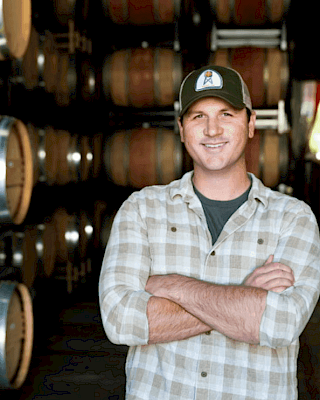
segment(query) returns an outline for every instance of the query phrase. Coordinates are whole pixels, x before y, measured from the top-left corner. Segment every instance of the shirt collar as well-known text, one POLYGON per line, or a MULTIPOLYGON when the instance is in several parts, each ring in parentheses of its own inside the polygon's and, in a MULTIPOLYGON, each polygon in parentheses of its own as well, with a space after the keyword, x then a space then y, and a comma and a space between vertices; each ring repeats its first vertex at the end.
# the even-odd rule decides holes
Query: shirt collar
POLYGON ((261 181, 261 180, 257 178, 254 174, 250 173, 247 173, 251 176, 252 180, 252 186, 251 190, 249 194, 249 199, 255 199, 259 201, 266 207, 268 207, 268 192, 270 189, 265 186, 261 181))
MULTIPOLYGON (((182 197, 185 202, 189 202, 193 199, 195 195, 192 183, 193 171, 189 171, 179 180, 172 182, 171 185, 170 195, 172 199, 178 195, 182 197)), ((267 192, 268 188, 265 187, 261 180, 251 173, 248 173, 252 180, 252 186, 249 195, 248 200, 259 200, 266 208, 268 205, 268 196, 267 192)))
POLYGON ((183 175, 181 179, 176 181, 172 182, 172 186, 170 191, 170 195, 172 199, 177 196, 181 196, 186 202, 190 202, 191 200, 195 195, 193 188, 192 181, 193 175, 193 171, 189 171, 183 175))

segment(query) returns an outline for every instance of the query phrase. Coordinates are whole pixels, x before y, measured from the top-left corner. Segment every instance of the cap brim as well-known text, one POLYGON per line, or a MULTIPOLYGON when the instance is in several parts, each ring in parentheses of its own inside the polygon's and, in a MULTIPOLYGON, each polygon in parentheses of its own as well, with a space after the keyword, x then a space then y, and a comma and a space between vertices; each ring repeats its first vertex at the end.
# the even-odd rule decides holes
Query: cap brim
POLYGON ((181 111, 179 115, 180 118, 184 115, 191 105, 200 99, 210 97, 217 97, 223 99, 237 109, 241 109, 246 108, 246 105, 242 102, 236 101, 239 99, 232 99, 231 96, 224 93, 215 92, 211 91, 207 91, 199 92, 197 96, 196 96, 188 103, 185 106, 181 111))

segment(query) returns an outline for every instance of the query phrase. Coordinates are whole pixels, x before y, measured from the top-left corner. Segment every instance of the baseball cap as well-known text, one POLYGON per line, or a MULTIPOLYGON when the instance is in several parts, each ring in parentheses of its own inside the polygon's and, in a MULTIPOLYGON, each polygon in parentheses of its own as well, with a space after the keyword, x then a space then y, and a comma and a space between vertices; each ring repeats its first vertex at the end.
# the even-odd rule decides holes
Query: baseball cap
POLYGON ((194 102, 202 98, 209 97, 218 97, 225 100, 237 109, 247 108, 252 112, 252 104, 248 88, 240 74, 233 69, 220 66, 205 66, 188 74, 183 81, 180 88, 179 99, 180 112, 179 116, 181 117, 194 102))

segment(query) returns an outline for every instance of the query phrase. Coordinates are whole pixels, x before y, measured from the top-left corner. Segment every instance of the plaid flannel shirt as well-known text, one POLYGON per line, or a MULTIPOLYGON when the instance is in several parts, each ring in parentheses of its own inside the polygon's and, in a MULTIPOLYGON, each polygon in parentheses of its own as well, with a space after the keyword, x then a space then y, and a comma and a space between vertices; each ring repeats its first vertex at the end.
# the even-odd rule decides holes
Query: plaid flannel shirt
POLYGON ((126 399, 166 400, 247 399, 293 400, 297 398, 297 382, 296 373, 299 337, 311 315, 319 296, 320 262, 319 232, 316 220, 309 206, 303 202, 265 187, 262 182, 252 175, 252 186, 248 200, 230 218, 213 247, 201 204, 192 187, 192 172, 188 172, 182 178, 168 185, 148 187, 132 194, 121 206, 114 221, 102 266, 99 284, 99 294, 102 319, 106 334, 113 343, 130 345, 126 366, 127 384, 126 399), (264 264, 270 254, 274 254, 274 261, 281 262, 291 267, 295 276, 295 285, 280 293, 268 292, 266 306, 260 326, 260 345, 253 345, 230 339, 216 331, 179 341, 145 346, 148 342, 148 322, 146 313, 147 303, 151 295, 144 290, 150 275, 176 273, 223 285, 241 285, 245 279, 255 268, 264 264))

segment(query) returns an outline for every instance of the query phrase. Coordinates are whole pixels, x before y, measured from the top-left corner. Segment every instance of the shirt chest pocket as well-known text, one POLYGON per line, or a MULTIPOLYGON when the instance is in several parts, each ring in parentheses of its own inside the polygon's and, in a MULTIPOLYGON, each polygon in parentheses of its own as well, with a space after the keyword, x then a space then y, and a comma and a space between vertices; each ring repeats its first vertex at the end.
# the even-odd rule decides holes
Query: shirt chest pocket
POLYGON ((198 227, 190 225, 170 224, 160 223, 158 224, 153 224, 148 227, 148 236, 152 261, 151 264, 151 274, 165 274, 176 273, 191 276, 198 276, 200 268, 201 251, 200 248, 198 227))

